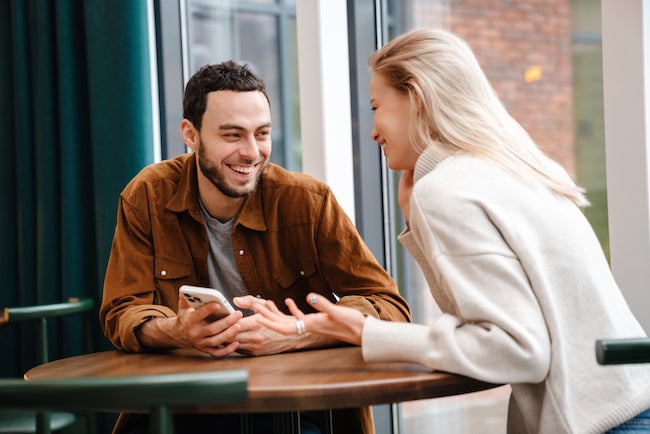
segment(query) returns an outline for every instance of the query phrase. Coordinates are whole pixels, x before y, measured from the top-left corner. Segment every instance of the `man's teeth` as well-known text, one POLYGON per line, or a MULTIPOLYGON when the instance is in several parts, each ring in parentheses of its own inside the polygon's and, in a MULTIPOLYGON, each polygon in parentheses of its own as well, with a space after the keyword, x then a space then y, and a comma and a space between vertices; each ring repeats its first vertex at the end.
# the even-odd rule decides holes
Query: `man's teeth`
POLYGON ((231 168, 235 171, 240 173, 247 174, 251 173, 253 171, 253 167, 248 166, 244 167, 240 166, 231 166, 231 168))

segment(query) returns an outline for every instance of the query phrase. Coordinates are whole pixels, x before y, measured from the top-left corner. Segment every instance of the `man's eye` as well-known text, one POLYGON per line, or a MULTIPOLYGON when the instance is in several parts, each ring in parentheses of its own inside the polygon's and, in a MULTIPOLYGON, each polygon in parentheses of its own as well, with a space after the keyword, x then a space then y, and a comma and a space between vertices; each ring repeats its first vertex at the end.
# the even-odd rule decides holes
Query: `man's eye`
POLYGON ((377 107, 373 106, 370 107, 371 111, 376 111, 377 109, 377 107))

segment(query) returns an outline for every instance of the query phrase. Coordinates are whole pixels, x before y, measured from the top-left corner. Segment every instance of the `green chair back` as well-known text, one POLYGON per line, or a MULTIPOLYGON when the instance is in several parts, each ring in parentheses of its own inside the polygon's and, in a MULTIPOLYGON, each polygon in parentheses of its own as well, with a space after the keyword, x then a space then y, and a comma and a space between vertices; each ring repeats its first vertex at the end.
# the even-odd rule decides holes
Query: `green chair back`
POLYGON ((604 339, 596 341, 596 357, 599 364, 606 365, 636 363, 646 363, 650 362, 650 338, 644 337, 642 338, 616 339, 604 339))
POLYGON ((0 408, 18 410, 84 410, 117 412, 122 411, 145 411, 150 413, 150 433, 155 434, 173 434, 172 415, 174 408, 178 408, 244 400, 247 396, 248 373, 242 369, 225 371, 122 377, 95 377, 43 380, 0 379, 0 408))
MULTIPOLYGON (((41 364, 49 362, 48 319, 77 315, 82 315, 82 347, 84 352, 92 352, 91 322, 91 315, 94 311, 94 302, 91 298, 81 299, 72 298, 66 302, 53 304, 3 308, 0 318, 0 327, 19 322, 33 321, 36 329, 36 340, 35 344, 36 364, 41 364)), ((46 434, 64 429, 76 423, 78 419, 75 413, 65 412, 50 413, 49 411, 42 412, 24 411, 16 412, 0 411, 0 433, 25 434, 33 433, 46 434)), ((88 414, 87 431, 91 434, 95 432, 95 420, 93 415, 88 414)))

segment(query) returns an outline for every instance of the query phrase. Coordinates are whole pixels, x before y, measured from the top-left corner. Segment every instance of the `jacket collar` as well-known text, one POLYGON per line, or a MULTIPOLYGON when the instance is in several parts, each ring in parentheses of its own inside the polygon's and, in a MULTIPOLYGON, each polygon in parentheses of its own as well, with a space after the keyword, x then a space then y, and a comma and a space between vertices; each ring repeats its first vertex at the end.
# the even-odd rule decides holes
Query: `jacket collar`
POLYGON ((267 227, 264 215, 264 204, 262 199, 263 193, 263 187, 265 175, 268 171, 268 164, 262 173, 262 174, 255 189, 248 197, 243 205, 235 224, 240 224, 254 230, 261 231, 266 231, 267 227))
POLYGON ((166 208, 172 212, 181 213, 187 210, 196 220, 202 220, 200 210, 198 191, 197 171, 195 153, 193 152, 178 157, 182 162, 177 189, 171 200, 167 204, 166 208))
MULTIPOLYGON (((200 209, 198 186, 198 175, 195 152, 193 152, 184 157, 179 178, 178 187, 177 191, 168 203, 166 208, 173 212, 180 213, 187 211, 196 221, 203 222, 200 209)), ((267 226, 264 217, 262 195, 262 187, 264 175, 267 171, 268 165, 262 175, 256 189, 252 192, 246 200, 239 214, 236 218, 235 224, 240 224, 254 230, 261 231, 267 231, 267 226)))

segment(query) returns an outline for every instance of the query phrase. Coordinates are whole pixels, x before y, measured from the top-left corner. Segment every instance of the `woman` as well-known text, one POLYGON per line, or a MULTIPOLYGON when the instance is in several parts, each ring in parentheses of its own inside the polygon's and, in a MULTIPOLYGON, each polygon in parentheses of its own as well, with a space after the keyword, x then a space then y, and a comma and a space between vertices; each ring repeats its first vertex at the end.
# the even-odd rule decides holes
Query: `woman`
MULTIPOLYGON (((370 84, 371 106, 375 113, 372 137, 381 146, 392 170, 402 172, 397 199, 408 226, 398 238, 420 265, 442 314, 431 326, 382 321, 333 304, 315 294, 308 295, 308 303, 320 312, 304 315, 290 298, 286 302, 293 316, 284 315, 271 301, 256 307, 265 326, 287 334, 308 332, 332 336, 362 347, 365 361, 406 361, 495 383, 510 383, 512 390, 508 418, 509 433, 592 433, 608 431, 650 408, 650 365, 598 366, 593 345, 597 339, 645 336, 618 289, 599 244, 580 207, 588 205, 582 191, 559 165, 543 154, 519 124, 507 112, 489 84, 470 48, 457 36, 442 30, 416 30, 400 36, 370 56, 369 63, 373 76, 370 84)), ((247 298, 236 302, 254 307, 254 301, 247 298)), ((650 411, 646 412, 646 432, 650 432, 650 411)))

